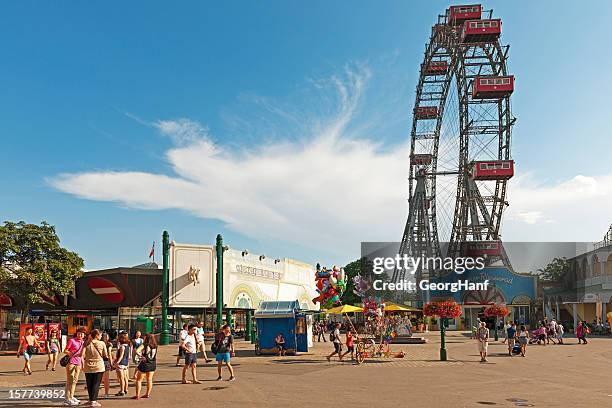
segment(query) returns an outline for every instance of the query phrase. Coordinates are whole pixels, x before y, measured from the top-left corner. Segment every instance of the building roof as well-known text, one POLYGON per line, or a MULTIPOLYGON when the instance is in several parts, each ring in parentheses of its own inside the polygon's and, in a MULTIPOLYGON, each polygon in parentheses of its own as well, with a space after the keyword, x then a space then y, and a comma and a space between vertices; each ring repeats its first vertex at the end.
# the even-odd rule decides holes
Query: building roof
POLYGON ((295 300, 293 301, 262 301, 259 307, 255 313, 255 317, 264 318, 289 317, 293 317, 296 311, 300 309, 299 301, 295 300))

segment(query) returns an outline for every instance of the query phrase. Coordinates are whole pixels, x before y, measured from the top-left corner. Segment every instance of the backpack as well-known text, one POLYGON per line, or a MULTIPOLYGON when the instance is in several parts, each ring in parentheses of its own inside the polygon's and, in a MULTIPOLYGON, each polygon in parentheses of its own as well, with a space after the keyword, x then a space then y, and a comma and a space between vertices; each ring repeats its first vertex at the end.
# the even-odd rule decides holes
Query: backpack
POLYGON ((218 335, 217 336, 214 341, 211 345, 210 349, 213 354, 217 354, 219 350, 220 343, 222 340, 222 336, 218 335))
POLYGON ((334 331, 332 331, 329 336, 330 341, 333 342, 337 339, 336 338, 334 331))

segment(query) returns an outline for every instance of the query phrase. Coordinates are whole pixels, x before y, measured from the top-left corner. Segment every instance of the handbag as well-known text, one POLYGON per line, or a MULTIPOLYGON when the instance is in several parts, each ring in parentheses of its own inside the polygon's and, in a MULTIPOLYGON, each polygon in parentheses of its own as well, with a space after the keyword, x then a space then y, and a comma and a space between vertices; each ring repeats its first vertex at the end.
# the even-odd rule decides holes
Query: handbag
POLYGON ((72 357, 80 352, 83 346, 83 344, 82 342, 79 348, 76 352, 71 355, 65 354, 60 360, 60 364, 62 367, 66 367, 69 364, 72 357))
POLYGON ((92 343, 94 348, 102 359, 104 364, 105 370, 106 371, 111 371, 110 361, 109 361, 108 357, 104 357, 100 351, 96 346, 96 345, 92 343))
POLYGON ((31 355, 38 354, 38 350, 39 351, 38 347, 32 345, 28 345, 26 349, 27 353, 31 355))
POLYGON ((66 367, 69 364, 71 356, 67 355, 64 355, 60 360, 59 362, 62 367, 66 367))

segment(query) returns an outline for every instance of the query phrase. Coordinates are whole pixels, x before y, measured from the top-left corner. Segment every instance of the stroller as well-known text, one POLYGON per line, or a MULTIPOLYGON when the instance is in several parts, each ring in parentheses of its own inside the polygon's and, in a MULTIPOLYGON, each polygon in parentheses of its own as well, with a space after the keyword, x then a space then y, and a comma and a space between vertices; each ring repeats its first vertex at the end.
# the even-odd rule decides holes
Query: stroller
POLYGON ((531 338, 530 336, 529 344, 538 344, 545 343, 546 339, 546 329, 545 327, 541 327, 531 332, 531 338))

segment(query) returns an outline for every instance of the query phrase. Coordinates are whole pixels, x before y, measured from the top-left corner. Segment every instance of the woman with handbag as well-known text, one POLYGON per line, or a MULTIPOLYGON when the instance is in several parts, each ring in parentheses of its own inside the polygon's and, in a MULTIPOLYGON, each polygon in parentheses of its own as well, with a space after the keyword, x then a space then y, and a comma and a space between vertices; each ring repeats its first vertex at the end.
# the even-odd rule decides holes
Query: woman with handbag
POLYGON ((101 404, 97 402, 100 387, 105 370, 104 358, 108 358, 106 345, 101 340, 101 333, 97 328, 91 331, 83 347, 83 370, 85 373, 86 382, 88 391, 88 398, 90 406, 100 408, 101 404))
POLYGON ((103 397, 105 399, 110 397, 109 393, 110 387, 110 373, 113 369, 113 363, 112 348, 113 346, 108 333, 104 332, 102 335, 101 340, 105 345, 108 357, 103 358, 105 369, 104 374, 103 372, 102 382, 104 386, 105 393, 103 397))
POLYGON ((30 363, 34 354, 37 354, 40 344, 32 333, 34 329, 30 328, 26 328, 24 336, 20 340, 19 348, 17 352, 17 358, 19 358, 21 352, 23 351, 24 361, 25 359, 23 370, 24 374, 32 375, 31 365, 30 363))
POLYGON ((153 382, 153 377, 156 370, 156 365, 157 345, 154 334, 150 333, 145 337, 142 352, 139 358, 139 362, 137 367, 136 386, 136 395, 131 398, 134 399, 140 399, 141 384, 143 377, 146 377, 146 382, 147 386, 145 395, 141 398, 149 398, 152 390, 153 382))
POLYGON ((57 357, 61 349, 61 341, 59 337, 58 330, 54 329, 49 333, 49 337, 47 340, 47 346, 48 360, 46 366, 46 370, 48 370, 50 364, 54 372, 57 364, 57 357))
POLYGON ((74 395, 82 365, 82 356, 85 331, 83 328, 79 328, 75 333, 66 346, 64 350, 65 354, 60 361, 60 365, 66 368, 66 379, 65 398, 64 405, 71 406, 79 405, 80 400, 76 399, 74 395))

